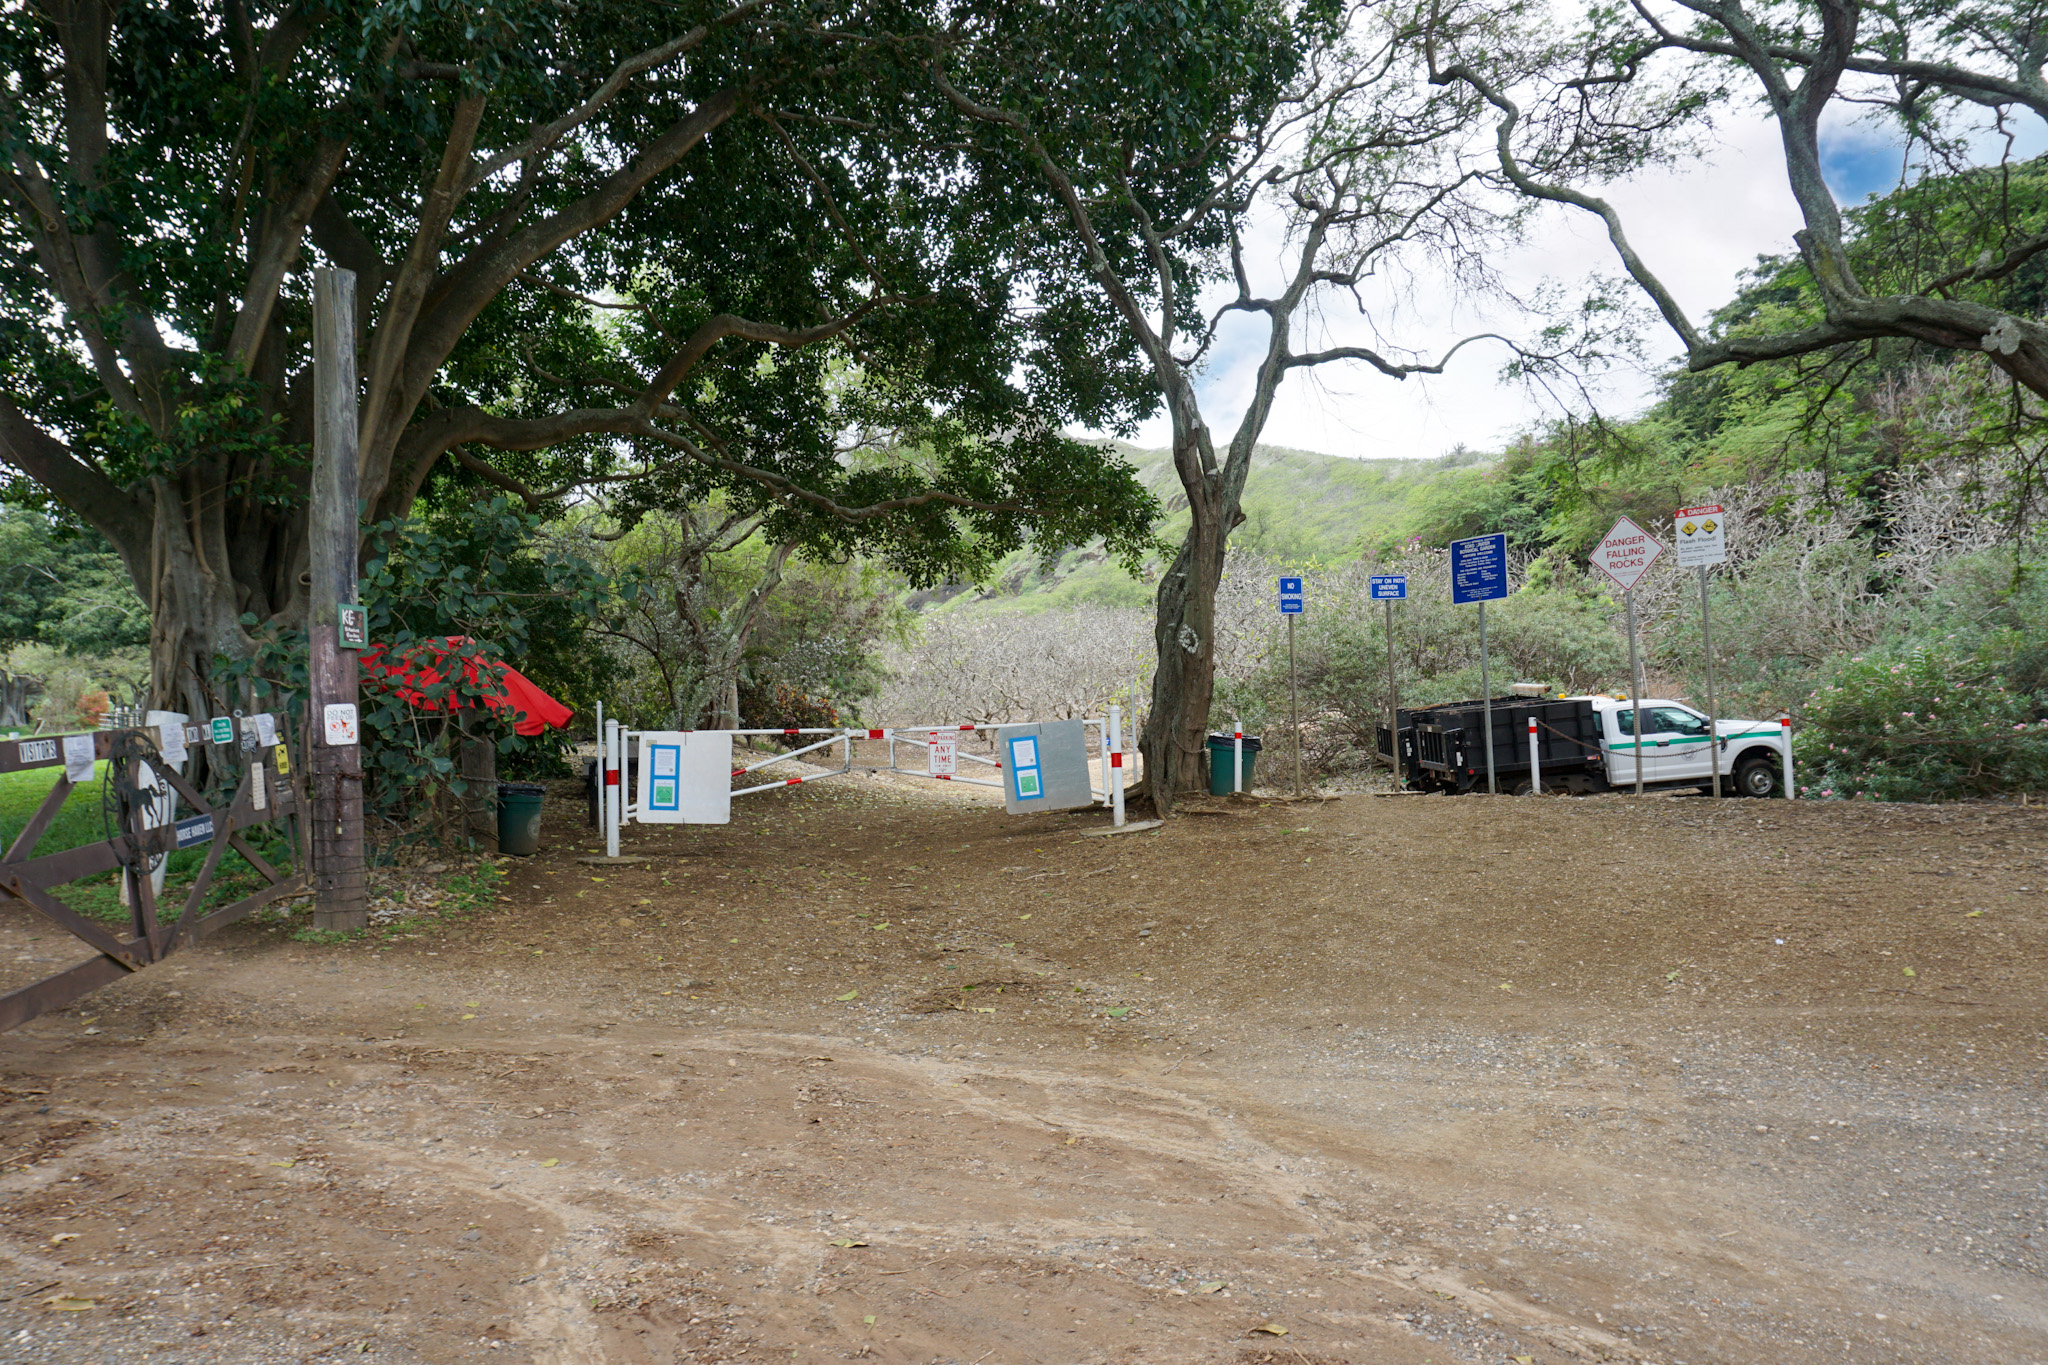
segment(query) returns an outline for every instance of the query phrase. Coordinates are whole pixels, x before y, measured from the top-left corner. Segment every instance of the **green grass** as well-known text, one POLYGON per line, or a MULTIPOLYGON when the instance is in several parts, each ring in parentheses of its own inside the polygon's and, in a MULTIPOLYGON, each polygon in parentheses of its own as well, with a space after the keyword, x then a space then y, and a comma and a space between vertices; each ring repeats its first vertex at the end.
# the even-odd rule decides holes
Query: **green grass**
MULTIPOLYGON (((94 780, 76 787, 36 847, 37 854, 57 852, 105 839, 107 831, 101 813, 101 785, 106 763, 96 763, 94 780)), ((61 766, 0 774, 0 841, 10 847, 62 775, 61 766)))
MULTIPOLYGON (((76 786, 34 849, 34 857, 59 852, 104 840, 109 830, 102 812, 104 764, 97 764, 93 781, 76 786)), ((0 775, 0 841, 10 846, 60 779, 62 768, 55 767, 0 775)), ((130 911, 119 903, 119 876, 111 873, 66 884, 55 893, 66 904, 88 918, 113 923, 128 923, 130 911)), ((159 920, 175 921, 207 854, 207 845, 170 854, 164 892, 159 898, 159 920)), ((265 880, 240 854, 230 850, 222 859, 203 911, 224 904, 258 890, 265 880)), ((279 845, 275 853, 265 847, 266 831, 259 826, 243 835, 275 863, 286 854, 277 836, 267 836, 279 845)))

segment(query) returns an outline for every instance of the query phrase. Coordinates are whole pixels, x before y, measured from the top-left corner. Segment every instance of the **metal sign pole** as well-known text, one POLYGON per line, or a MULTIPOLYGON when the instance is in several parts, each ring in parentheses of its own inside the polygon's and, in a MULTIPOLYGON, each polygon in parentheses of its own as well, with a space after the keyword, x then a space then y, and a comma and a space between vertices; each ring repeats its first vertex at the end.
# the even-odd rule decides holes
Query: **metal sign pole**
POLYGON ((1642 750, 1641 675, 1638 657, 1636 616, 1633 601, 1633 588, 1624 593, 1630 658, 1631 682, 1632 721, 1635 761, 1634 793, 1640 797, 1644 791, 1644 780, 1642 766, 1642 750))
POLYGON ((1298 683, 1296 669, 1295 630, 1295 617, 1291 615, 1287 617, 1290 671, 1290 716, 1293 738, 1295 778, 1295 793, 1300 796, 1303 790, 1302 759, 1302 742, 1298 710, 1298 683))
POLYGON ((1398 732, 1398 699, 1395 665, 1394 624, 1393 599, 1386 599, 1386 629, 1389 713, 1390 759, 1396 785, 1400 785, 1403 779, 1398 732))
POLYGON ((1531 768, 1531 784, 1532 794, 1540 796, 1543 792, 1540 770, 1538 723, 1535 717, 1531 715, 1527 724, 1530 764, 1531 768))
POLYGON ((1487 643, 1486 604, 1483 600, 1478 603, 1480 634, 1484 725, 1485 733, 1485 756, 1487 772, 1487 789, 1489 794, 1497 794, 1491 701, 1490 672, 1487 643))
POLYGON ((1720 741, 1718 725, 1708 604, 1708 583, 1706 566, 1702 565, 1697 569, 1702 619, 1702 643, 1706 674, 1706 693, 1709 727, 1709 748, 1713 780, 1713 795, 1718 800, 1722 795, 1721 767, 1719 763, 1720 741))

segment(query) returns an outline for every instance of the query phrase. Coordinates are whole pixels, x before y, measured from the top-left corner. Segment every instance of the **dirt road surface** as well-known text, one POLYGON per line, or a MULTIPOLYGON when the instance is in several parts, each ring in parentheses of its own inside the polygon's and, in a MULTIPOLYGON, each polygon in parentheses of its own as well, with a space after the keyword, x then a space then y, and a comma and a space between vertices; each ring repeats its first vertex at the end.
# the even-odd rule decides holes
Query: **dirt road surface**
MULTIPOLYGON (((2037 810, 1684 800, 1359 797, 1188 815, 1155 832, 1099 839, 1100 813, 1016 818, 959 794, 849 777, 742 802, 730 826, 627 832, 639 865, 598 868, 575 801, 555 795, 544 856, 511 861, 496 910, 416 938, 315 947, 252 924, 0 1039, 0 1361, 29 1362, 517 1361, 1454 1363, 2048 1361, 2043 1073, 2048 826, 2037 810)), ((0 964, 12 985, 77 956, 71 942, 12 913, 0 922, 0 964)))

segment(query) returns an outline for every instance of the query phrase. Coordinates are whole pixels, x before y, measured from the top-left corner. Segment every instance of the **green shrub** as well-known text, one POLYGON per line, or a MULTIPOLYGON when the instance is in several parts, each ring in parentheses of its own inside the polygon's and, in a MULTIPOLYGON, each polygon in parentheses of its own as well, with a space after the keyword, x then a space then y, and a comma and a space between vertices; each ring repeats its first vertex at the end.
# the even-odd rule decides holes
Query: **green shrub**
POLYGON ((1849 658, 1806 701, 1803 730, 1795 743, 1802 796, 1917 801, 1991 795, 2048 786, 2048 722, 2038 695, 2009 686, 2004 675, 2010 661, 1994 653, 1964 653, 1943 645, 1849 658))

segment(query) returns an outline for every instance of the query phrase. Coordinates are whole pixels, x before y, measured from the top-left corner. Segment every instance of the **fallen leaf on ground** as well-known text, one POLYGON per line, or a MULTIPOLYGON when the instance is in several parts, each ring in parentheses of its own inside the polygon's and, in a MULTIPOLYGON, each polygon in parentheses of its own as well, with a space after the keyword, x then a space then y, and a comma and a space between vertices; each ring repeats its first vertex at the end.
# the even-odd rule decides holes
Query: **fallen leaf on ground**
POLYGON ((1130 1007, 1113 1007, 1106 1010, 1105 1014, 1109 1017, 1116 1019, 1121 1019, 1126 1017, 1130 1012, 1130 1007))
POLYGON ((1903 975, 1907 977, 1915 977, 1917 974, 1914 968, 1909 966, 1902 969, 1903 975))
POLYGON ((542 1167, 551 1168, 559 1165, 559 1158, 548 1158, 539 1163, 542 1167))
POLYGON ((96 1306, 94 1299, 59 1294, 51 1296, 43 1300, 44 1306, 55 1311, 82 1311, 91 1309, 96 1306))
POLYGON ((82 1234, 74 1233, 59 1233, 52 1236, 49 1240, 52 1245, 60 1245, 65 1242, 76 1239, 82 1234))
POLYGON ((971 1012, 993 1013, 996 1012, 995 1007, 971 1007, 971 1012))
POLYGON ((848 1238, 839 1238, 831 1240, 829 1245, 844 1248, 868 1247, 869 1242, 848 1238))
POLYGON ((289 1169, 295 1165, 295 1159, 288 1159, 280 1161, 274 1161, 269 1164, 275 1167, 289 1169))
POLYGON ((842 1002, 855 1000, 859 998, 859 993, 856 988, 833 998, 842 1002))
POLYGON ((1288 1335, 1288 1329, 1283 1326, 1268 1322, 1252 1329, 1256 1333, 1263 1333, 1277 1337, 1288 1335))
POLYGON ((1203 1282, 1197 1286, 1197 1292, 1207 1294, 1218 1292, 1226 1287, 1227 1282, 1219 1281, 1203 1282))
POLYGON ((871 1326, 875 1324, 877 1320, 876 1315, 866 1315, 863 1319, 864 1324, 871 1326))

